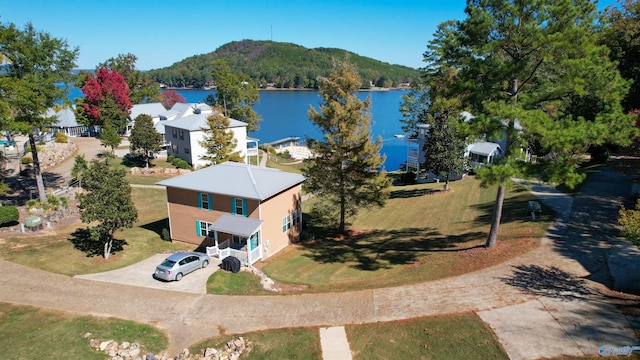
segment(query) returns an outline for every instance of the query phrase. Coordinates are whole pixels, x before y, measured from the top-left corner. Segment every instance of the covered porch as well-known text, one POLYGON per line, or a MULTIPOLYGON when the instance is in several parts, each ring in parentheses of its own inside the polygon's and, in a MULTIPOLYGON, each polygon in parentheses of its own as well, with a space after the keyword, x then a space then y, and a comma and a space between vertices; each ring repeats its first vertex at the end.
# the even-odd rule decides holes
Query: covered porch
POLYGON ((232 256, 238 258, 243 266, 250 266, 262 258, 262 251, 260 231, 263 220, 250 218, 238 215, 224 214, 208 227, 208 233, 213 234, 215 245, 206 247, 206 251, 208 255, 217 257, 221 260, 227 257, 232 256))

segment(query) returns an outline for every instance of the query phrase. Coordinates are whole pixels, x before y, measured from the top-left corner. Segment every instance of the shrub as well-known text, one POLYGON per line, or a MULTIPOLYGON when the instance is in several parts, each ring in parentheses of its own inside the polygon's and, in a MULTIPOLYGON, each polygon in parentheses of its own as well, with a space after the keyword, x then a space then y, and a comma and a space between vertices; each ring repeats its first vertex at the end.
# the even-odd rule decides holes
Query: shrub
POLYGON ((161 239, 167 241, 171 241, 171 239, 169 231, 167 228, 163 228, 162 230, 161 239))
POLYGON ((176 159, 174 163, 175 166, 180 169, 188 169, 189 167, 189 165, 185 160, 181 159, 176 159))
POLYGON ((33 162, 33 157, 32 159, 31 155, 26 155, 22 157, 20 161, 21 161, 21 163, 25 165, 34 163, 33 162))
POLYGON ((68 141, 68 136, 64 133, 59 131, 55 133, 55 142, 58 143, 67 143, 68 141))
POLYGON ((17 208, 12 206, 0 206, 0 225, 17 221, 19 218, 19 212, 17 208))
POLYGON ((627 209, 623 206, 620 210, 618 220, 622 228, 621 234, 634 244, 640 246, 640 198, 636 202, 635 209, 627 209))
POLYGON ((410 171, 402 174, 400 179, 403 184, 407 185, 416 183, 416 173, 412 171, 410 171))

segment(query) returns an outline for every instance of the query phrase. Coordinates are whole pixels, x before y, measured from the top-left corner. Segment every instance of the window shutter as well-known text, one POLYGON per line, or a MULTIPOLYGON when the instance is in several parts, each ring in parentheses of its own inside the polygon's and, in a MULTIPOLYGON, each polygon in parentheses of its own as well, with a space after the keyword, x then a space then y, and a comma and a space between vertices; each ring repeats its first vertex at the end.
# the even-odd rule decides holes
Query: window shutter
POLYGON ((208 206, 209 206, 208 210, 213 210, 212 201, 212 195, 210 194, 208 194, 208 206))
POLYGON ((198 193, 198 208, 201 209, 202 209, 202 195, 199 191, 198 193))
POLYGON ((201 236, 200 227, 200 221, 198 220, 196 220, 196 232, 197 236, 201 236))
POLYGON ((242 202, 242 209, 243 213, 242 215, 246 217, 247 215, 248 217, 247 210, 247 203, 246 199, 243 199, 242 202))
POLYGON ((231 197, 231 214, 236 215, 235 198, 231 197))

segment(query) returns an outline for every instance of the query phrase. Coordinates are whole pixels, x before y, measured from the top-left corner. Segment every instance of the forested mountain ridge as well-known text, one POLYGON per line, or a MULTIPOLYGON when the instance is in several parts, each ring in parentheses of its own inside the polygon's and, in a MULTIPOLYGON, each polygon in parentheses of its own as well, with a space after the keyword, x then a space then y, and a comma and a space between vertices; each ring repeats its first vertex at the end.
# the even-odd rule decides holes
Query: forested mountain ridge
POLYGON ((349 53, 350 61, 357 66, 361 76, 363 88, 378 87, 396 87, 402 84, 414 82, 420 75, 418 70, 405 66, 389 64, 340 49, 332 48, 321 48, 309 49, 299 45, 289 43, 266 41, 243 40, 227 43, 211 53, 192 56, 165 68, 149 70, 149 76, 162 84, 172 87, 201 87, 213 85, 210 72, 212 61, 223 58, 234 72, 247 74, 262 87, 273 86, 277 88, 317 88, 317 76, 328 76, 333 67, 333 59, 344 59, 345 53, 349 53))

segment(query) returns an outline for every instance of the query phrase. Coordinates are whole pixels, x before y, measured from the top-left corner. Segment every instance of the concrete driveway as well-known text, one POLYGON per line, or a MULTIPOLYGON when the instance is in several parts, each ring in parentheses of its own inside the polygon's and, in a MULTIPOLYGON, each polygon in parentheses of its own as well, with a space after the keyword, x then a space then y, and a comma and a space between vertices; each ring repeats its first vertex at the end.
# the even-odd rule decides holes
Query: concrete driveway
POLYGON ((219 269, 220 261, 216 258, 211 258, 211 264, 206 268, 197 270, 183 277, 182 281, 176 281, 168 282, 157 279, 153 276, 157 265, 171 254, 156 254, 145 260, 120 269, 99 273, 74 276, 77 278, 120 284, 174 291, 201 294, 206 294, 206 282, 210 275, 219 269))

